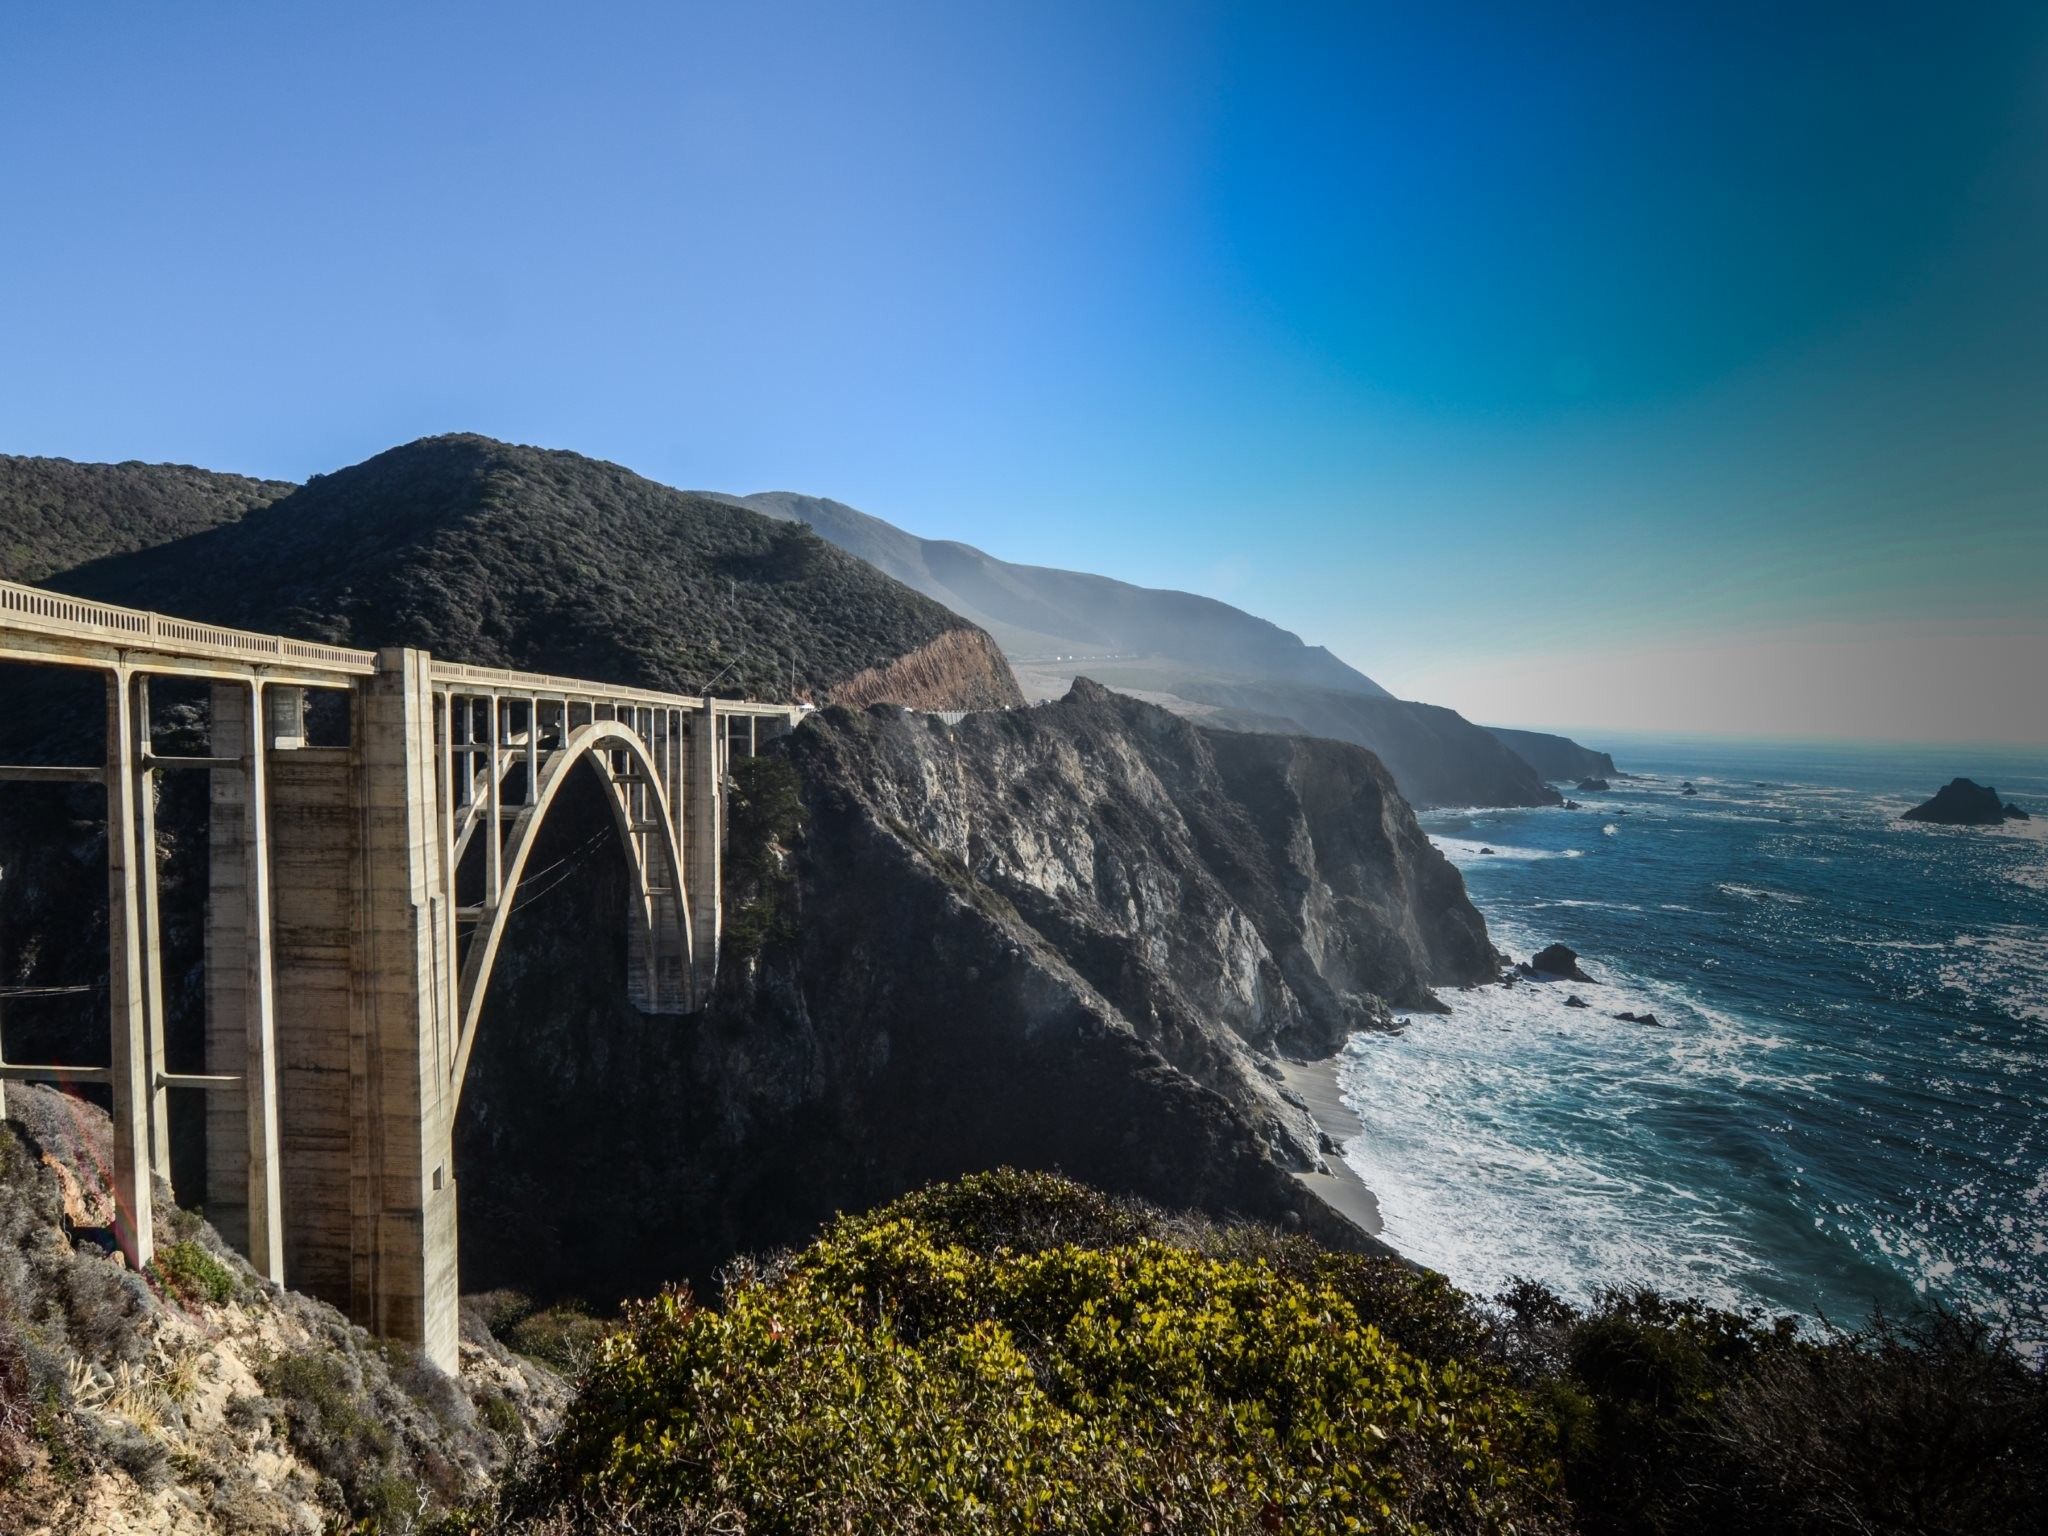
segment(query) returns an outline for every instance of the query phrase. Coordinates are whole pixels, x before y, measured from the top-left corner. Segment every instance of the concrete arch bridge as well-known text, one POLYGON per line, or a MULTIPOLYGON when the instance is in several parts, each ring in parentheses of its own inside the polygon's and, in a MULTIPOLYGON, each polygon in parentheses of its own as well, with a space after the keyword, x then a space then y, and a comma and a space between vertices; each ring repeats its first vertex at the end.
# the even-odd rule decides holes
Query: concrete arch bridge
POLYGON ((728 763, 801 721, 803 708, 689 696, 445 662, 417 649, 364 651, 216 627, 0 582, 0 662, 89 670, 104 677, 106 730, 100 760, 72 765, 0 765, 0 780, 104 784, 108 851, 110 1067, 8 1062, 0 1038, 0 1080, 102 1081, 111 1087, 118 1239, 131 1265, 151 1259, 151 1173, 169 1179, 170 1088, 206 1089, 208 1215, 263 1275, 330 1300, 374 1332, 415 1345, 448 1370, 457 1363, 457 1230, 452 1148, 455 1113, 494 964, 541 825, 571 774, 591 771, 601 780, 630 869, 626 988, 637 1007, 657 1015, 692 1012, 714 976, 720 935, 720 863, 728 763), (205 1071, 167 1072, 155 806, 159 774, 209 775, 209 870, 205 923, 205 1071), (203 687, 211 705, 207 755, 169 758, 153 751, 151 682, 203 687))

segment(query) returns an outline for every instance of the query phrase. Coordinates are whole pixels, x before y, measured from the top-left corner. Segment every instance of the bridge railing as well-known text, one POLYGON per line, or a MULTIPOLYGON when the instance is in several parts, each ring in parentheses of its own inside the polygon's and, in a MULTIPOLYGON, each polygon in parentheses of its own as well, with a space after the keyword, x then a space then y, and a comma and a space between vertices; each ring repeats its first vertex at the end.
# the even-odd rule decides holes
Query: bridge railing
POLYGON ((529 694, 545 698, 569 697, 611 700, 655 707, 694 709, 702 705, 702 698, 547 674, 526 673, 510 669, 443 661, 437 658, 431 662, 432 682, 460 689, 465 684, 483 691, 502 691, 514 694, 529 694))
MULTIPOLYGON (((690 696, 546 674, 527 673, 510 669, 435 660, 431 664, 432 682, 459 691, 466 685, 482 692, 494 691, 552 699, 567 697, 626 703, 659 708, 700 709, 707 700, 702 696, 690 696)), ((810 706, 721 699, 713 699, 720 714, 781 717, 808 712, 810 706)))
POLYGON ((65 637, 90 640, 129 649, 154 646, 244 661, 276 658, 303 667, 361 676, 375 671, 375 652, 216 626, 64 595, 16 583, 0 581, 0 626, 65 637))

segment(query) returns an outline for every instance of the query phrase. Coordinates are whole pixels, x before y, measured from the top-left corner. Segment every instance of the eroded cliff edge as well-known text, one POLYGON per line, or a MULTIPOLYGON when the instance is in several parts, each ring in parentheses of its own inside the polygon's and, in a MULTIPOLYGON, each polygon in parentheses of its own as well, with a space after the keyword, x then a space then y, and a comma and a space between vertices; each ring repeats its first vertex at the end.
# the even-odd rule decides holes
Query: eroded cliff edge
POLYGON ((549 1284, 530 1267, 573 1252, 579 1276, 623 1289, 713 1269, 735 1250, 797 1240, 833 1209, 860 1209, 930 1179, 1003 1163, 1051 1169, 1164 1203, 1303 1227, 1342 1245, 1366 1242, 1291 1176, 1322 1165, 1314 1124, 1278 1081, 1275 1056, 1320 1057, 1397 1005, 1428 1006, 1430 987, 1489 981, 1496 958, 1456 871, 1430 846, 1376 758, 1340 743, 1214 731, 1083 681, 1058 704, 975 715, 954 727, 894 708, 830 709, 775 745, 794 802, 771 848, 735 846, 728 914, 737 931, 712 1008, 683 1025, 576 1006, 580 962, 568 926, 535 929, 515 957, 523 1017, 485 1022, 465 1099, 457 1165, 463 1181, 466 1282, 549 1284), (520 1213, 520 1250, 493 1249, 494 1213, 520 1213), (533 1212, 561 1212, 558 1241, 534 1243, 533 1212), (562 1006, 536 1012, 533 989, 552 986, 562 1006))

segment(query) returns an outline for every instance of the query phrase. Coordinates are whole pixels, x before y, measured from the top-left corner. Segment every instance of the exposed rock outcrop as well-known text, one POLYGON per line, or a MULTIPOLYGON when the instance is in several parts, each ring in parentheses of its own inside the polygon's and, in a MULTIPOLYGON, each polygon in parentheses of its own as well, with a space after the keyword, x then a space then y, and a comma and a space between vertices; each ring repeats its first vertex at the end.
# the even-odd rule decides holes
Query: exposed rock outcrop
POLYGON ((876 703, 893 703, 914 709, 936 711, 980 710, 1019 707, 1025 702, 1008 665, 992 639, 980 629, 953 629, 883 666, 866 669, 832 689, 832 702, 857 708, 876 703))
POLYGON ((1949 825, 1981 826, 1999 824, 2008 819, 2028 819, 2025 810, 2003 803, 1994 787, 1979 785, 1970 779, 1958 777, 1942 788, 1929 800, 1903 813, 1901 819, 1949 825))

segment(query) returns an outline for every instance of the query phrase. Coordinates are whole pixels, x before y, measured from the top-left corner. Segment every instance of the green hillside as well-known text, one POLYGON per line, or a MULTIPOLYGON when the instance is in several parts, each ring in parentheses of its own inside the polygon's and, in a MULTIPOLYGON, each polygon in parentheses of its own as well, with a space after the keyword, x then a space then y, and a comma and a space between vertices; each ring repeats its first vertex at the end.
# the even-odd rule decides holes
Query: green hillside
POLYGON ((259 480, 172 464, 79 464, 65 459, 0 455, 0 579, 34 583, 94 559, 153 547, 228 524, 292 492, 289 482, 259 480))
MULTIPOLYGON (((312 481, 256 510, 178 539, 45 577, 58 589, 215 622, 368 647, 415 644, 466 662, 540 669, 689 692, 706 690, 768 699, 822 697, 851 678, 971 625, 799 526, 655 484, 618 466, 570 454, 462 435, 424 439, 312 481)), ((968 680, 953 708, 1016 702, 1015 686, 991 647, 984 675, 968 680)))

